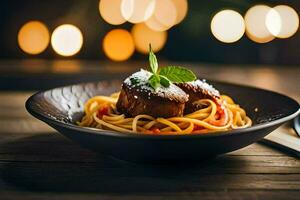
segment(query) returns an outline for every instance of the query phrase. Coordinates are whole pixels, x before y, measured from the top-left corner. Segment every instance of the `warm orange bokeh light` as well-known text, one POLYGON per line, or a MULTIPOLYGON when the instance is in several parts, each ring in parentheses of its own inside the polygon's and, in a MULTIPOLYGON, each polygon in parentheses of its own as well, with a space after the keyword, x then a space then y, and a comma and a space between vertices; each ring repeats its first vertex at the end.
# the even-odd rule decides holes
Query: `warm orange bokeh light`
POLYGON ((131 35, 127 30, 121 29, 114 29, 106 34, 103 41, 103 49, 107 57, 115 61, 122 61, 126 60, 131 57, 135 50, 134 43, 133 39, 131 35))
POLYGON ((139 24, 134 25, 131 32, 134 40, 137 51, 142 53, 147 54, 149 50, 149 43, 151 43, 152 48, 154 52, 156 52, 162 49, 164 46, 167 40, 167 32, 165 31, 155 31, 151 29, 143 23, 139 24))
POLYGON ((242 16, 237 12, 233 10, 223 10, 219 12, 218 12, 213 18, 211 22, 211 30, 213 35, 220 41, 226 43, 232 43, 237 41, 244 35, 245 29, 245 24, 242 16))
POLYGON ((265 24, 269 32, 274 36, 276 36, 280 31, 282 26, 282 22, 281 18, 279 14, 274 8, 270 9, 266 16, 265 20, 265 24))
POLYGON ((145 21, 151 17, 153 13, 155 5, 158 2, 155 0, 122 0, 121 7, 121 12, 123 17, 128 21, 132 23, 139 23, 145 21))
POLYGON ((155 31, 164 31, 169 29, 176 24, 177 16, 177 11, 175 5, 172 0, 165 0, 163 1, 156 1, 153 14, 149 19, 145 21, 146 25, 151 29, 155 31))
POLYGON ((176 9, 177 13, 176 23, 174 24, 178 24, 179 23, 185 18, 188 11, 188 1, 186 0, 172 0, 173 3, 176 9))
POLYGON ((42 22, 36 21, 30 21, 22 26, 18 34, 18 43, 21 49, 25 52, 29 54, 38 54, 43 52, 47 47, 49 43, 50 37, 49 31, 48 30, 46 26, 42 22))
POLYGON ((121 11, 121 4, 122 0, 100 0, 99 5, 99 11, 102 18, 108 23, 114 25, 119 25, 125 22, 126 21, 124 17, 122 16, 121 11))
POLYGON ((292 7, 285 5, 279 5, 271 9, 274 11, 269 13, 269 14, 276 13, 277 17, 280 24, 279 28, 272 31, 272 28, 270 31, 273 35, 279 38, 288 38, 294 35, 297 31, 299 27, 299 18, 298 14, 292 7))
POLYGON ((65 56, 70 56, 74 55, 79 52, 83 44, 83 37, 81 32, 80 29, 73 25, 69 24, 65 24, 56 28, 53 32, 51 39, 51 43, 54 50, 54 51, 60 55, 65 56))
POLYGON ((256 42, 259 43, 265 43, 270 41, 274 39, 275 38, 270 32, 268 29, 266 22, 269 24, 273 24, 273 22, 271 21, 266 21, 267 14, 271 11, 271 7, 264 5, 258 5, 251 7, 246 13, 246 14, 244 18, 246 27, 246 34, 251 40, 256 42))

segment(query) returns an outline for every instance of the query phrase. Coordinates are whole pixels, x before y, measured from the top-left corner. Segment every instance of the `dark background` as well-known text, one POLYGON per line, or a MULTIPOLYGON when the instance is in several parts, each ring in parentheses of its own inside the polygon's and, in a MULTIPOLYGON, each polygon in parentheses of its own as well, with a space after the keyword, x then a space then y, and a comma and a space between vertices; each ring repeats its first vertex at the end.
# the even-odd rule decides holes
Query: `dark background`
MULTIPOLYGON (((257 4, 265 4, 271 6, 282 4, 291 5, 299 14, 300 6, 300 0, 295 0, 285 1, 281 0, 275 1, 233 0, 189 0, 189 10, 187 15, 183 22, 169 30, 169 34, 167 43, 163 49, 158 53, 160 57, 167 60, 178 61, 191 61, 228 64, 261 64, 284 65, 296 65, 300 64, 300 37, 299 30, 293 37, 286 39, 277 39, 265 44, 259 44, 252 41, 244 35, 242 39, 232 44, 228 44, 222 43, 215 39, 210 31, 210 22, 214 14, 222 9, 233 9, 244 15, 248 8, 257 4)), ((79 27, 82 31, 84 35, 84 42, 82 50, 76 55, 70 58, 83 59, 108 60, 101 49, 101 43, 105 33, 114 28, 125 28, 129 30, 133 24, 127 23, 117 26, 110 25, 103 20, 100 16, 98 8, 99 0, 23 0, 11 0, 9 1, 1 1, 0 14, 0 59, 39 58, 53 59, 62 58, 53 51, 50 44, 46 51, 39 55, 32 56, 25 53, 18 47, 17 40, 17 35, 18 31, 23 24, 31 20, 40 20, 46 23, 51 33, 54 28, 63 23, 70 23, 79 27)), ((136 60, 144 59, 144 56, 136 52, 131 59, 136 60)))

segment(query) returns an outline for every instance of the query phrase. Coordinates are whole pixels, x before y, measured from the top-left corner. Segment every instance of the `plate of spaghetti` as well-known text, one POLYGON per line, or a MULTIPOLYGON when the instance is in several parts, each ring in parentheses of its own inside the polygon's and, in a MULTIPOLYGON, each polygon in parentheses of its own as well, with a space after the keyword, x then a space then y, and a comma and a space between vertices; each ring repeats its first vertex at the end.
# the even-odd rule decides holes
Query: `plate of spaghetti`
POLYGON ((45 122, 67 137, 78 142, 84 146, 100 153, 121 159, 139 162, 158 162, 192 160, 200 160, 205 157, 223 154, 246 146, 261 139, 283 123, 299 115, 299 103, 287 96, 270 91, 251 87, 197 78, 195 74, 187 68, 176 66, 159 67, 156 57, 150 47, 149 61, 150 70, 142 69, 121 80, 86 83, 58 88, 34 94, 26 101, 26 108, 32 115, 45 122))
POLYGON ((179 88, 175 85, 155 91, 150 87, 146 87, 147 80, 151 74, 146 71, 142 70, 134 74, 125 80, 123 84, 122 91, 114 93, 108 96, 95 96, 89 99, 84 105, 84 116, 77 124, 83 127, 88 127, 98 129, 111 130, 123 133, 140 134, 172 135, 187 134, 209 134, 213 132, 240 129, 252 126, 252 121, 247 115, 246 111, 232 100, 231 96, 225 95, 220 95, 219 92, 206 82, 198 80, 181 84, 179 88), (141 85, 131 85, 130 79, 138 77, 141 81, 145 77, 144 82, 140 81, 141 85))

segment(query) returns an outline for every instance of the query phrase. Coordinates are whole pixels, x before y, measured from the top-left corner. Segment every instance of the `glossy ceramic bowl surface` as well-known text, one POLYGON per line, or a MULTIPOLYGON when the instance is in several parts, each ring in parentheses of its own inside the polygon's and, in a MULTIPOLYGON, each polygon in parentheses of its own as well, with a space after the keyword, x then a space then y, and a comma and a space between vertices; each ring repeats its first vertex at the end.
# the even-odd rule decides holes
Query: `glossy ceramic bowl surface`
POLYGON ((81 144, 85 147, 106 155, 112 156, 120 159, 138 162, 146 162, 197 161, 207 157, 218 155, 233 151, 244 147, 261 139, 283 123, 295 117, 299 114, 299 103, 292 99, 284 95, 274 92, 247 86, 215 81, 208 81, 223 94, 229 95, 248 112, 247 113, 253 121, 253 126, 248 128, 236 130, 212 133, 199 135, 195 134, 185 135, 150 135, 123 133, 112 131, 87 128, 80 127, 76 125, 76 121, 80 120, 83 115, 83 106, 87 99, 96 95, 107 95, 120 90, 121 81, 113 81, 109 82, 85 83, 52 89, 47 91, 39 92, 30 97, 26 103, 26 108, 32 115, 48 124, 62 134, 71 139, 81 144))

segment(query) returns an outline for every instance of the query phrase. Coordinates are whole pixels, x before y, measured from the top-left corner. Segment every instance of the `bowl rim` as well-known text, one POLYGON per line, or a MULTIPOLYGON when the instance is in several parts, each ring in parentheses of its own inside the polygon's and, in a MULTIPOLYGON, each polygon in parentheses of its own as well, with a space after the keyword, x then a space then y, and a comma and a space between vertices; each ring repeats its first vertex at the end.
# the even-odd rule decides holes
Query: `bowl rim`
POLYGON ((228 84, 233 86, 246 87, 252 89, 260 90, 282 96, 297 104, 298 104, 298 110, 291 114, 287 116, 273 120, 273 121, 261 123, 247 128, 239 129, 224 131, 218 131, 207 134, 196 134, 198 133, 190 134, 184 134, 180 135, 172 134, 165 135, 145 134, 121 132, 110 130, 106 130, 86 127, 82 127, 71 123, 67 123, 62 121, 43 114, 38 112, 30 106, 36 97, 54 89, 61 89, 67 87, 75 86, 79 85, 96 84, 102 82, 112 83, 117 81, 120 82, 117 78, 113 80, 107 81, 85 82, 63 86, 50 89, 46 90, 39 91, 30 96, 25 103, 25 107, 29 113, 38 119, 46 123, 51 126, 51 124, 76 131, 84 132, 90 134, 96 134, 104 136, 109 136, 126 138, 145 139, 177 139, 206 138, 210 138, 224 136, 224 135, 229 136, 240 134, 244 134, 282 124, 283 123, 294 118, 300 114, 300 104, 294 99, 284 94, 274 91, 253 86, 242 84, 233 83, 225 81, 220 81, 212 79, 205 79, 209 82, 214 82, 222 84, 228 84))

